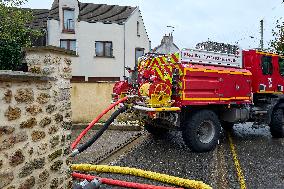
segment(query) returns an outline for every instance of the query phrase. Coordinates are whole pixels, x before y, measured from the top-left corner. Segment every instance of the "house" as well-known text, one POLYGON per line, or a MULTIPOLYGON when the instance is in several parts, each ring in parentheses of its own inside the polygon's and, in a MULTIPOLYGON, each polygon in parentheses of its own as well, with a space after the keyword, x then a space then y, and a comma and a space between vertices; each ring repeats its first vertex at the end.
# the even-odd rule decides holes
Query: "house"
POLYGON ((50 10, 46 9, 32 9, 35 19, 29 25, 33 28, 40 28, 45 32, 45 36, 34 41, 34 45, 48 45, 60 47, 71 50, 76 51, 78 56, 73 58, 72 81, 88 81, 92 82, 101 81, 114 81, 121 80, 127 73, 124 68, 127 66, 133 68, 137 62, 137 58, 150 51, 150 41, 145 28, 141 13, 138 7, 86 3, 82 3, 76 0, 55 0, 50 10))
POLYGON ((173 42, 173 36, 171 32, 169 35, 164 35, 161 41, 161 44, 153 49, 152 52, 152 53, 163 54, 168 54, 178 52, 179 50, 178 46, 173 42))

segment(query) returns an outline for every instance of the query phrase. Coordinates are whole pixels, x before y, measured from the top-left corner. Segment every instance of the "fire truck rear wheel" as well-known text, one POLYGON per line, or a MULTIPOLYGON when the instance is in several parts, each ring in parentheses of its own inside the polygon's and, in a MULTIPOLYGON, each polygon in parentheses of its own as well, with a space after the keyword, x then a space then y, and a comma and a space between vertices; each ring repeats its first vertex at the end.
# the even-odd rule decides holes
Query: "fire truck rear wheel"
POLYGON ((159 137, 161 137, 167 134, 169 131, 168 129, 155 126, 156 123, 146 122, 144 126, 145 130, 152 134, 153 135, 159 137))
POLYGON ((182 131, 182 133, 183 139, 185 143, 192 151, 197 152, 206 152, 210 151, 214 149, 218 143, 221 131, 221 125, 217 115, 212 111, 208 110, 203 110, 196 112, 188 119, 184 125, 185 126, 182 131))
POLYGON ((281 109, 275 109, 277 110, 273 110, 275 111, 273 112, 271 121, 270 125, 270 129, 271 135, 275 138, 284 138, 284 117, 283 110, 281 109))

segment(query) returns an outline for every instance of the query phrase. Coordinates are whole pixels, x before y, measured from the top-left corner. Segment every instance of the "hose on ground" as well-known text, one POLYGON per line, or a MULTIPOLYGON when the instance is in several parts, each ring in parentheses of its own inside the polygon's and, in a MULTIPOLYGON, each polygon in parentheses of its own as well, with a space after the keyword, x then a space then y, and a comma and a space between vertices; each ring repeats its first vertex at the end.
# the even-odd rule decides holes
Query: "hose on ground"
POLYGON ((71 155, 72 156, 74 156, 84 151, 93 144, 96 140, 100 138, 100 137, 108 128, 117 116, 121 114, 122 113, 127 110, 127 108, 125 105, 114 112, 111 116, 104 124, 102 128, 90 139, 85 143, 78 148, 73 151, 71 155))
POLYGON ((145 171, 140 169, 125 167, 114 166, 102 165, 80 164, 74 164, 70 166, 72 170, 75 171, 93 172, 93 171, 101 173, 115 173, 120 174, 131 175, 135 176, 142 177, 153 180, 178 186, 183 187, 197 189, 212 189, 212 187, 200 181, 190 180, 164 174, 149 171, 145 171))
POLYGON ((122 103, 128 99, 128 97, 124 97, 113 104, 111 105, 106 109, 97 117, 91 122, 89 124, 87 128, 83 130, 73 143, 72 142, 71 149, 73 150, 75 149, 80 141, 86 134, 94 125, 96 123, 108 112, 113 108, 119 104, 122 103))
POLYGON ((100 180, 102 184, 104 184, 116 186, 128 188, 143 189, 184 189, 182 188, 169 187, 159 186, 151 185, 147 184, 143 184, 131 182, 124 181, 111 179, 107 178, 101 178, 91 175, 82 174, 74 172, 72 174, 73 179, 74 178, 81 179, 85 179, 89 181, 91 181, 96 178, 100 180))

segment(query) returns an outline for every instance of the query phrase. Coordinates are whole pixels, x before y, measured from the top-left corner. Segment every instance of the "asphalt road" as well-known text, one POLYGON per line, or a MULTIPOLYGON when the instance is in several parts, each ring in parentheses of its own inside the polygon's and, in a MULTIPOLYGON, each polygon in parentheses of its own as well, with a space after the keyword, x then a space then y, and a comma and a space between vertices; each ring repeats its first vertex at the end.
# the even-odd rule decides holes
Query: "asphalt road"
POLYGON ((270 134, 269 127, 258 129, 252 129, 252 127, 247 128, 246 125, 237 125, 233 134, 233 137, 237 152, 242 168, 247 186, 247 188, 252 188, 265 189, 269 188, 274 189, 284 189, 284 139, 273 139, 270 134))
MULTIPOLYGON (((206 153, 192 153, 183 143, 180 132, 173 132, 161 139, 149 135, 148 139, 142 144, 138 146, 131 152, 125 155, 111 164, 123 166, 133 167, 168 174, 175 176, 202 181, 210 185, 214 188, 241 188, 239 183, 243 182, 247 189, 267 189, 284 189, 284 139, 273 139, 269 132, 269 128, 253 129, 250 123, 243 125, 236 125, 231 135, 232 143, 230 142, 228 134, 224 134, 218 146, 214 151, 206 153), (240 165, 236 170, 236 164, 240 165), (232 152, 232 145, 234 149, 232 152)), ((98 176, 130 181, 160 185, 164 184, 135 177, 110 174, 102 174, 98 176)), ((84 158, 85 163, 92 161, 92 157, 84 158)), ((102 188, 119 188, 117 187, 103 186, 102 188)), ((107 138, 112 138, 109 133, 107 138)), ((92 151, 88 153, 96 153, 92 151)))

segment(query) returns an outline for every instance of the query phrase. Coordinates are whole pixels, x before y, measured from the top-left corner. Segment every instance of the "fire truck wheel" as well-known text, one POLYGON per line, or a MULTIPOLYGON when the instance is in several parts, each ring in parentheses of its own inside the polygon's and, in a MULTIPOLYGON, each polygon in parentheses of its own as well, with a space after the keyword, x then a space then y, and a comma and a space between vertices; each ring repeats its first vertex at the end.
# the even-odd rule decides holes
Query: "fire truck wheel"
POLYGON ((186 122, 182 132, 183 139, 185 143, 192 151, 197 152, 205 152, 210 151, 214 149, 218 143, 221 131, 221 125, 219 120, 217 116, 213 111, 207 110, 201 110, 192 115, 186 122))
POLYGON ((281 109, 277 109, 273 112, 271 121, 270 125, 270 129, 271 135, 275 138, 283 138, 284 136, 284 119, 283 110, 281 109))
POLYGON ((159 137, 161 137, 165 135, 169 132, 169 130, 165 128, 157 127, 156 128, 155 123, 146 122, 144 126, 145 130, 152 134, 153 135, 159 137))

